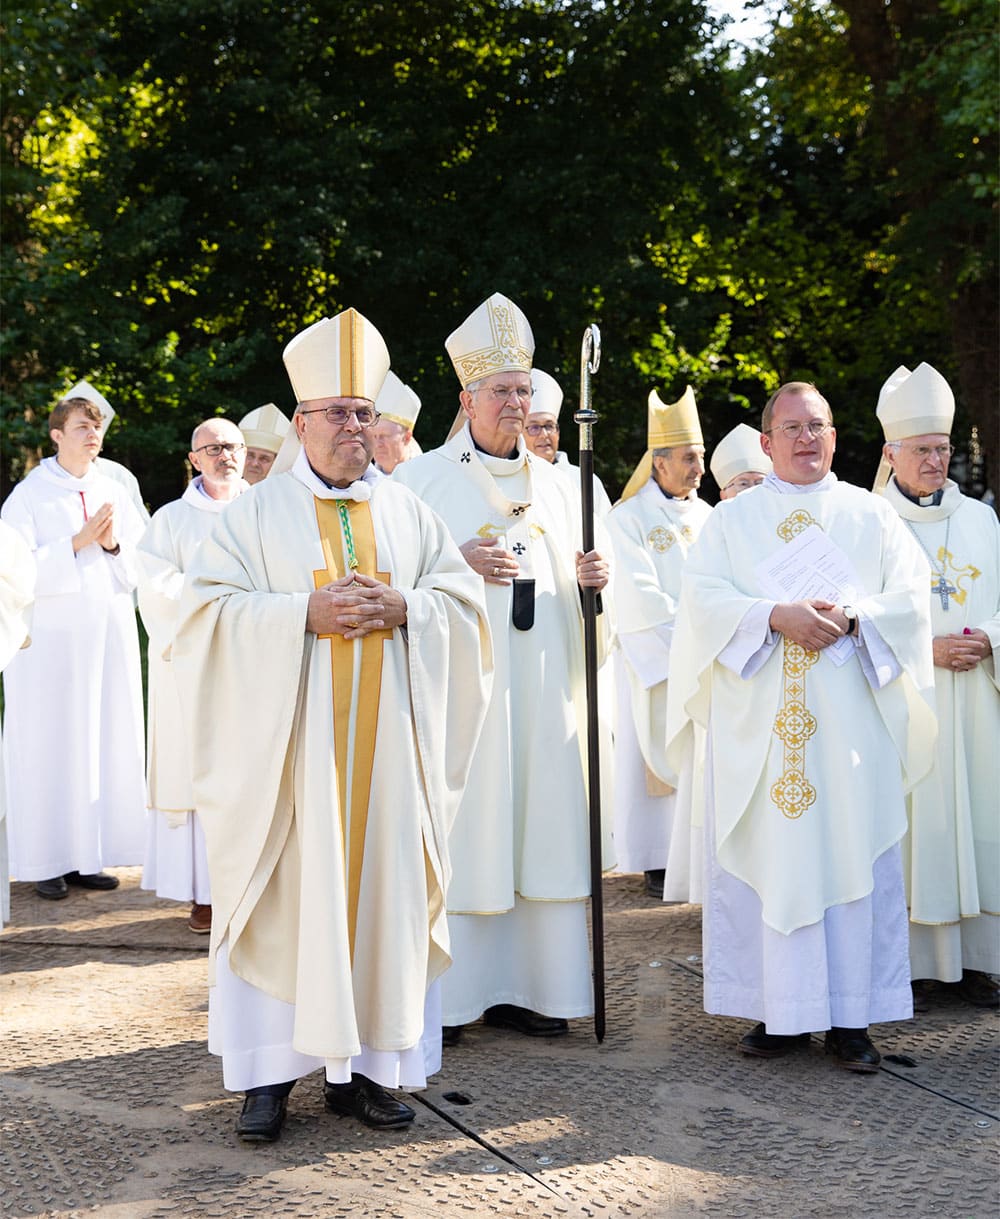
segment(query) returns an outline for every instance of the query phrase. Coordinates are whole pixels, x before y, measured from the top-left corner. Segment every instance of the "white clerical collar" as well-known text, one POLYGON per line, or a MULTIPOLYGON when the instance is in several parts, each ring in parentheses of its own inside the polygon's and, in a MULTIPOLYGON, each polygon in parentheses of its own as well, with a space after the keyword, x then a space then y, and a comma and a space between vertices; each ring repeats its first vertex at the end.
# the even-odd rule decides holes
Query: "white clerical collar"
POLYGON ((763 485, 780 494, 804 494, 830 491, 838 480, 836 475, 831 471, 820 480, 814 483, 806 484, 795 484, 787 482, 779 478, 772 472, 765 475, 763 485))
MULTIPOLYGON (((221 500, 211 497, 205 489, 203 483, 203 475, 199 474, 189 483, 181 497, 183 501, 198 510, 217 513, 223 511, 232 500, 221 500)), ((250 486, 247 482, 241 479, 238 494, 242 494, 250 486)))
POLYGON ((519 471, 527 464, 529 451, 526 446, 522 435, 517 438, 515 450, 511 456, 497 457, 487 452, 475 443, 470 424, 467 420, 465 426, 468 431, 468 435, 483 466, 494 476, 500 476, 509 475, 519 471))
POLYGON ((342 488, 329 486, 318 476, 309 463, 304 449, 300 449, 290 472, 292 476, 309 489, 319 499, 349 499, 357 501, 369 500, 377 483, 386 478, 375 465, 369 463, 363 475, 348 486, 342 488))

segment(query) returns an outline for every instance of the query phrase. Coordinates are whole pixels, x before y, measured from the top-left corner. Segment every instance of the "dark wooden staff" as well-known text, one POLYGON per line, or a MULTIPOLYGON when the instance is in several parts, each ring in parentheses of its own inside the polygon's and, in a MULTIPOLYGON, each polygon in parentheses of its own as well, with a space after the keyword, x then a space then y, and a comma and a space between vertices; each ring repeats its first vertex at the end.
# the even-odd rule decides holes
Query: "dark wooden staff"
MULTIPOLYGON (((583 610, 586 688, 592 941, 595 1037, 601 1043, 605 1035, 605 982, 600 771, 597 675, 597 632, 598 592, 592 588, 581 588, 583 610)), ((591 404, 590 377, 598 371, 600 360, 600 332, 595 324, 586 329, 582 340, 579 408, 573 419, 579 426, 579 456, 582 510, 582 548, 585 555, 594 549, 594 496, 593 429, 598 417, 591 404)))

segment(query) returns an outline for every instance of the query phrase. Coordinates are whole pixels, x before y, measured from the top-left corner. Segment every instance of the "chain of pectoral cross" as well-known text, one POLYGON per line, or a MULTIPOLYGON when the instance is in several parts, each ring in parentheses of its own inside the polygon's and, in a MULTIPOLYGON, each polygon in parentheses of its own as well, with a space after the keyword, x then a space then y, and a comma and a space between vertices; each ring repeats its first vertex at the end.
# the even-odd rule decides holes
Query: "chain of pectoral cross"
POLYGON ((950 515, 946 524, 946 532, 943 550, 944 558, 940 561, 935 560, 910 521, 905 522, 928 559, 934 572, 938 577, 937 581, 931 584, 931 591, 940 597, 942 608, 945 612, 950 609, 949 597, 958 593, 958 588, 949 582, 946 575, 947 565, 949 555, 948 544, 950 529, 950 515))

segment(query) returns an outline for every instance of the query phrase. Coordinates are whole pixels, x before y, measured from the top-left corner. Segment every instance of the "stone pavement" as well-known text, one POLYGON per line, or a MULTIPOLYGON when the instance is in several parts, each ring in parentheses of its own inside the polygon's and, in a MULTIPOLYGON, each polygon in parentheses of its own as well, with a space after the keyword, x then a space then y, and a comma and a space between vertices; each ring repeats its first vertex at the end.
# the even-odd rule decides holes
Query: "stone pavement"
POLYGON ((851 1075, 825 1059, 819 1035, 808 1052, 780 1061, 746 1060, 733 1048, 746 1023, 704 1016, 701 1010, 699 909, 662 905, 645 897, 639 877, 613 877, 607 882, 608 1036, 598 1047, 588 1022, 573 1021, 569 1037, 543 1043, 478 1026, 445 1055, 444 1071, 414 1101, 418 1118, 408 1130, 378 1134, 323 1110, 320 1073, 301 1082, 292 1095, 284 1137, 274 1146, 245 1147, 233 1134, 241 1100, 222 1091, 220 1068, 206 1053, 206 942, 186 931, 183 908, 138 890, 139 869, 119 869, 123 887, 113 894, 73 891, 65 902, 43 902, 24 884, 14 884, 12 925, 3 932, 3 1125, 0 1170, 6 1216, 99 1216, 103 1219, 233 1219, 280 1216, 325 1219, 456 1219, 471 1216, 668 1219, 691 1217, 993 1219, 998 1213, 998 1016, 934 996, 914 1021, 874 1029, 882 1054, 896 1056, 872 1076, 851 1075))

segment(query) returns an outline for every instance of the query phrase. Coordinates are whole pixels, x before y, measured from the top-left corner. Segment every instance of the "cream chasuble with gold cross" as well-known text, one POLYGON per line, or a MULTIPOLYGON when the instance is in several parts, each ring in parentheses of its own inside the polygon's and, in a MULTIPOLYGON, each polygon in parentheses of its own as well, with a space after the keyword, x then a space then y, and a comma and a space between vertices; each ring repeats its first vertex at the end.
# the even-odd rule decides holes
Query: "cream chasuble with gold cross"
POLYGON ((822 919, 825 911, 872 893, 874 861, 903 836, 906 827, 903 794, 928 772, 935 738, 925 558, 889 506, 867 492, 829 477, 823 490, 779 495, 765 483, 717 506, 688 557, 672 650, 668 704, 668 759, 678 758, 694 723, 708 728, 715 815, 714 846, 720 866, 752 888, 761 900, 764 924, 786 935, 822 919), (897 677, 884 665, 865 673, 860 650, 843 665, 782 638, 753 674, 738 674, 718 661, 756 603, 764 603, 757 566, 809 524, 817 524, 853 562, 861 585, 853 604, 890 651, 897 677))
POLYGON ((339 1060, 370 1050, 403 1051, 421 1040, 426 989, 450 962, 444 899, 449 876, 447 833, 465 783, 486 700, 491 659, 481 582, 467 567, 442 523, 410 493, 371 470, 344 492, 326 488, 309 469, 303 452, 291 472, 270 478, 231 505, 197 555, 185 589, 174 657, 191 730, 195 800, 206 831, 213 893, 212 958, 225 939, 231 971, 261 991, 295 1005, 293 1047, 303 1054, 339 1060), (354 640, 306 634, 308 593, 353 569, 393 585, 407 600, 407 625, 354 640))
POLYGON ((934 637, 961 632, 966 628, 982 630, 989 636, 994 653, 970 671, 954 672, 937 666, 933 669, 939 728, 933 771, 908 796, 909 831, 904 841, 904 863, 911 922, 911 959, 914 977, 958 981, 964 968, 1000 973, 1000 686, 996 658, 1000 647, 1000 523, 991 507, 962 495, 955 482, 947 481, 940 505, 922 507, 903 496, 892 478, 882 493, 922 545, 935 567, 927 586, 934 637))

